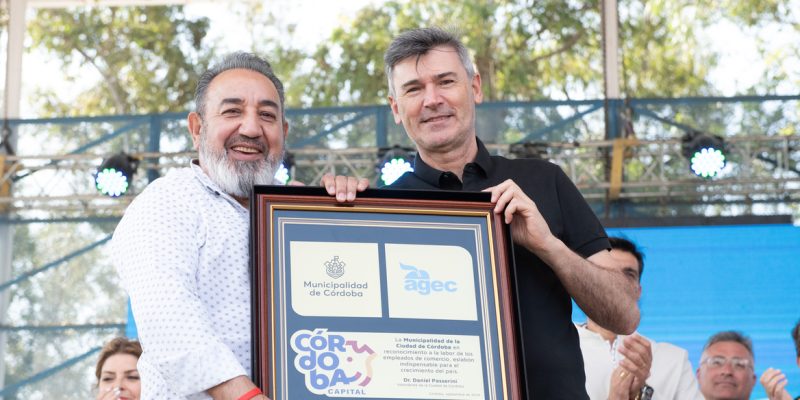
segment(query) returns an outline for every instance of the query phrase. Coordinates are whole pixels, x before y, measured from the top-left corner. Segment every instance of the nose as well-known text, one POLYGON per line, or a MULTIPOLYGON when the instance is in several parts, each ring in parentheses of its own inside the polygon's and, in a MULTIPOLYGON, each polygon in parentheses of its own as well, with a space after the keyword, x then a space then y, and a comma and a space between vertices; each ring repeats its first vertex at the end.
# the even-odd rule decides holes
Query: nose
POLYGON ((733 375, 734 369, 731 362, 727 362, 720 367, 720 372, 725 375, 733 375))
POLYGON ((257 113, 246 113, 242 118, 241 123, 239 127, 239 133, 242 135, 253 138, 261 136, 262 132, 257 113))
POLYGON ((442 103, 442 99, 438 89, 437 85, 433 84, 425 85, 424 92, 423 102, 423 106, 429 108, 436 108, 442 103))
POLYGON ((124 382, 124 378, 122 377, 118 377, 113 381, 113 385, 111 390, 118 390, 116 389, 122 390, 122 389, 124 382))

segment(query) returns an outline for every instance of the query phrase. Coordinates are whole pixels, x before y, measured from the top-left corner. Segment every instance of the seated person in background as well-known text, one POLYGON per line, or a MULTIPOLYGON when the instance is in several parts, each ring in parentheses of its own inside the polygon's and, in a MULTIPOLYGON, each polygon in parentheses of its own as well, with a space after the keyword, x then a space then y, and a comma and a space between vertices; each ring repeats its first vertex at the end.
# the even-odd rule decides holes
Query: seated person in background
POLYGON ((142 352, 142 348, 139 342, 122 337, 117 337, 106 343, 102 349, 96 366, 97 388, 96 400, 109 400, 113 399, 136 400, 140 399, 140 379, 137 367, 138 360, 142 352))
MULTIPOLYGON (((772 368, 768 368, 760 377, 760 381, 766 392, 770 400, 792 400, 791 396, 785 388, 788 382, 784 373, 780 370, 772 368)), ((798 367, 800 367, 800 320, 791 331, 791 335, 795 346, 797 359, 796 360, 798 367)), ((794 399, 796 400, 800 400, 800 395, 794 399)))
MULTIPOLYGON (((636 333, 630 336, 618 335, 587 318, 587 323, 577 325, 586 376, 586 389, 592 400, 664 399, 685 400, 702 399, 686 350, 668 343, 657 343, 636 333)), ((643 256, 635 244, 626 239, 610 237, 611 257, 616 261, 616 265, 604 265, 604 267, 620 272, 636 283, 636 299, 641 296, 641 278, 643 271, 643 256)))
POLYGON ((701 392, 707 400, 748 400, 756 381, 754 370, 754 357, 751 340, 738 331, 725 331, 713 335, 705 345, 697 372, 697 376, 701 392))

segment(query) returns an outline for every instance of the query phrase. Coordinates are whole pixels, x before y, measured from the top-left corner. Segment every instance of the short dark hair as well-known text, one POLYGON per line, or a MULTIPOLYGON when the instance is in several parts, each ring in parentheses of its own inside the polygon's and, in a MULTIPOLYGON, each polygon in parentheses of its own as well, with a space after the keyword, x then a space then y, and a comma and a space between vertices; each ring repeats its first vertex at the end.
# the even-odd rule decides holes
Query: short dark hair
POLYGON ((444 46, 452 47, 456 52, 470 79, 475 75, 475 70, 467 49, 459 39, 456 33, 439 27, 427 27, 414 29, 406 31, 400 34, 392 41, 384 55, 385 72, 388 80, 389 90, 390 95, 394 95, 394 90, 392 82, 393 70, 396 65, 407 58, 415 56, 419 57, 426 54, 435 47, 444 46))
POLYGON ((738 331, 724 331, 715 334, 711 336, 704 346, 702 351, 704 351, 712 345, 716 343, 723 342, 735 342, 740 344, 745 347, 755 360, 752 344, 752 340, 748 337, 742 333, 738 331))
POLYGON ((141 344, 137 340, 129 339, 125 337, 116 337, 105 344, 101 350, 96 366, 95 374, 99 385, 102 368, 108 358, 116 354, 127 354, 135 356, 137 359, 141 356, 142 352, 141 344))
POLYGON ((609 237, 609 241, 612 249, 614 249, 630 253, 637 259, 639 272, 639 278, 640 282, 643 272, 644 266, 643 262, 644 256, 642 252, 638 248, 635 243, 625 238, 619 237, 609 237))
POLYGON ((217 64, 211 67, 202 74, 198 81, 195 93, 195 104, 196 112, 202 117, 204 116, 206 101, 206 93, 210 84, 215 77, 225 71, 235 69, 248 69, 260 73, 269 79, 275 86, 279 96, 282 116, 285 117, 285 97, 283 84, 274 73, 269 62, 252 53, 240 52, 235 52, 226 56, 217 64))
POLYGON ((796 350, 797 357, 800 358, 800 320, 798 320, 791 332, 791 333, 794 343, 796 350))

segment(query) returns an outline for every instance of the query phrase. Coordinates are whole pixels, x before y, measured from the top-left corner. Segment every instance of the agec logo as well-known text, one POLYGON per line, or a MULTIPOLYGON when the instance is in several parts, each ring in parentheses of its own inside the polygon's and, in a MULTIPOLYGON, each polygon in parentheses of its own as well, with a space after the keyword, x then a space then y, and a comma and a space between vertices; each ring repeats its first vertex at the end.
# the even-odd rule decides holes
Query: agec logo
POLYGON ((457 292, 457 282, 450 280, 446 281, 436 280, 431 280, 430 276, 427 271, 413 266, 400 263, 400 269, 411 271, 405 275, 404 288, 407 291, 415 291, 423 295, 427 295, 433 292, 457 292))

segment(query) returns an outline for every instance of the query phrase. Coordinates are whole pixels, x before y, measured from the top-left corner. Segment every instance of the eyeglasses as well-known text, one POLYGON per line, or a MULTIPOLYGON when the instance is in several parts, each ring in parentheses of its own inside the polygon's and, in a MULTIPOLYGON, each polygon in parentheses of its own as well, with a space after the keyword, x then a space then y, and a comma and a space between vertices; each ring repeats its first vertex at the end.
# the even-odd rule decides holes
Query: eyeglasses
POLYGON ((725 365, 729 363, 734 370, 739 371, 744 371, 749 369, 753 367, 751 360, 743 358, 738 358, 736 357, 728 359, 728 358, 721 356, 713 356, 705 359, 701 361, 701 364, 706 364, 708 368, 715 369, 721 368, 725 365))

